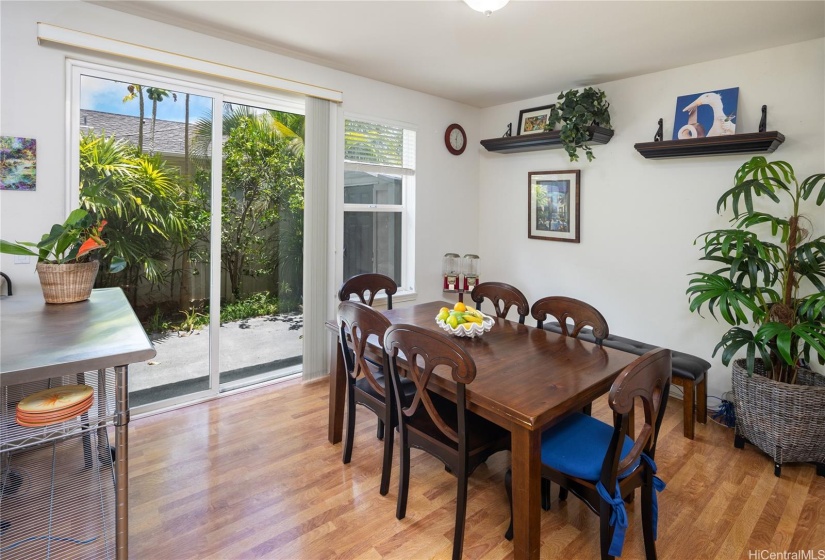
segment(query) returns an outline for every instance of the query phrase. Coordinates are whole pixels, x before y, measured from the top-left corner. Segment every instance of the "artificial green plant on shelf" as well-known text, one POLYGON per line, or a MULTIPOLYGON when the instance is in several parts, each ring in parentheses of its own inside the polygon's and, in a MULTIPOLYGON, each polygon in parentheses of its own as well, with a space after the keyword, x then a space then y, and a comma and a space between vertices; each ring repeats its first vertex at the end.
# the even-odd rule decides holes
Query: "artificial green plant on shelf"
POLYGON ((589 144, 591 138, 590 129, 592 125, 599 126, 610 129, 611 125, 609 110, 609 103, 606 99, 606 94, 600 89, 588 87, 580 91, 575 90, 559 93, 558 102, 551 111, 546 130, 554 130, 557 125, 561 123, 560 140, 571 161, 577 161, 579 157, 577 151, 580 147, 584 151, 589 161, 596 159, 589 144))
POLYGON ((767 376, 774 381, 793 384, 797 382, 797 372, 803 361, 810 363, 812 353, 821 364, 825 363, 825 235, 811 239, 811 222, 800 213, 802 202, 813 198, 818 207, 825 203, 825 173, 816 173, 799 182, 791 165, 783 161, 770 162, 758 155, 740 167, 735 176, 734 186, 721 196, 717 204, 717 212, 725 210, 729 202, 733 213, 732 228, 711 231, 700 235, 702 260, 722 264, 715 272, 693 272, 688 291, 691 312, 700 312, 704 305, 716 317, 715 310, 732 326, 723 336, 713 353, 723 350, 722 361, 726 366, 743 347, 747 372, 751 377, 760 358, 767 376), (791 205, 791 215, 782 217, 757 209, 756 200, 769 200, 779 205, 783 200, 791 205), (755 332, 742 326, 755 325, 755 332))

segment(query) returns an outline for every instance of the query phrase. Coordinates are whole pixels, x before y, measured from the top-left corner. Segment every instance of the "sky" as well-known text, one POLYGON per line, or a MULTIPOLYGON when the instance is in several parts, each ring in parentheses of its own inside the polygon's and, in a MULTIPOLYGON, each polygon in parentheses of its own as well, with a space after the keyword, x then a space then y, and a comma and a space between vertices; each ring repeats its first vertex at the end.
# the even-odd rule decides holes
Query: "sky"
MULTIPOLYGON (((87 76, 81 76, 81 109, 91 110, 139 117, 139 102, 137 98, 124 102, 123 98, 129 94, 127 83, 87 76)), ((157 119, 184 122, 185 118, 185 94, 177 93, 177 101, 173 100, 170 90, 170 96, 158 103, 157 112, 157 119)), ((212 99, 207 97, 190 95, 190 123, 204 117, 211 119, 212 99)), ((152 103, 146 96, 144 87, 144 106, 145 117, 151 118, 152 103)))

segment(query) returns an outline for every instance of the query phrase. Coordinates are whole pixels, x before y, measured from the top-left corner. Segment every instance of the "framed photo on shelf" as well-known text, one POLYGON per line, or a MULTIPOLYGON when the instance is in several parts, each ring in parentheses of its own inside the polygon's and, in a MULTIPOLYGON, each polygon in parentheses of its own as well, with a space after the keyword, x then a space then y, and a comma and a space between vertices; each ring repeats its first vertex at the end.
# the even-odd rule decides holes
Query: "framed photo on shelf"
POLYGON ((676 140, 731 135, 735 134, 739 87, 722 89, 680 96, 677 99, 672 140, 676 140))
POLYGON ((562 241, 580 243, 580 170, 569 171, 544 171, 528 173, 528 237, 532 239, 562 241))
POLYGON ((532 134, 545 132, 545 127, 548 123, 550 114, 555 105, 549 105, 522 110, 520 111, 519 116, 517 135, 532 134))

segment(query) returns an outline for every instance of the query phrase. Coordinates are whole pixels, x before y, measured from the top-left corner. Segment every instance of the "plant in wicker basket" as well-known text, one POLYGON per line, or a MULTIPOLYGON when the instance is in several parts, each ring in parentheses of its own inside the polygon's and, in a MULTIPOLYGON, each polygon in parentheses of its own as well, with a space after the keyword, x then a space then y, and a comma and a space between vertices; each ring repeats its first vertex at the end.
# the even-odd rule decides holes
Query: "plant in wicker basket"
MULTIPOLYGON (((0 239, 0 253, 38 257, 37 269, 47 303, 68 303, 85 300, 89 297, 99 265, 98 261, 90 260, 91 252, 106 245, 100 235, 107 222, 96 223, 92 216, 82 209, 76 209, 69 215, 64 223, 53 225, 49 232, 43 235, 39 242, 11 242, 0 239)), ((123 258, 114 257, 108 270, 113 273, 122 270, 126 264, 123 258)))
MULTIPOLYGON (((819 207, 825 202, 825 173, 816 173, 799 182, 791 165, 782 161, 769 162, 759 155, 746 162, 736 173, 733 187, 722 195, 717 204, 717 212, 726 209, 729 203, 733 212, 732 228, 706 232, 698 237, 703 255, 700 259, 720 265, 716 271, 693 273, 687 290, 691 311, 700 312, 704 305, 716 319, 716 311, 731 326, 714 349, 714 355, 722 349, 722 362, 728 366, 739 351, 745 350, 744 358, 733 361, 733 380, 737 422, 737 447, 745 437, 774 458, 778 472, 783 460, 825 462, 825 377, 806 368, 814 356, 820 364, 825 364, 825 236, 811 237, 812 222, 800 214, 802 203, 811 199, 819 207), (777 216, 762 209, 769 201, 791 212, 786 216, 777 216)), ((819 466, 821 474, 825 474, 825 466, 819 466)))

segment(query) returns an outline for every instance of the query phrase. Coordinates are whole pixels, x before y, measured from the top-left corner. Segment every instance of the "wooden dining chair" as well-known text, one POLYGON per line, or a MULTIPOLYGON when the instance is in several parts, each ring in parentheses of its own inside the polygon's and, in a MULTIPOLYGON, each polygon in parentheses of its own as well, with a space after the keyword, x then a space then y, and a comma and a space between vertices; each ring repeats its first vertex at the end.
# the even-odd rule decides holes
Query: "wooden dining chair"
POLYGON ((602 345, 604 339, 608 337, 609 331, 607 321, 599 311, 591 305, 578 299, 560 296, 549 296, 536 301, 531 308, 531 315, 537 322, 537 328, 542 328, 549 315, 556 319, 560 325, 561 333, 565 336, 577 337, 583 327, 590 327, 597 344, 602 345), (573 321, 572 328, 567 320, 573 321))
MULTIPOLYGON (((353 301, 344 301, 339 304, 338 310, 339 336, 347 374, 347 413, 343 452, 343 463, 350 463, 353 449, 356 413, 356 405, 360 405, 372 411, 383 424, 390 426, 390 434, 384 437, 384 452, 380 494, 386 495, 389 488, 392 458, 393 439, 392 430, 397 424, 397 416, 394 412, 394 400, 392 396, 392 385, 387 383, 385 355, 383 349, 384 335, 390 324, 389 320, 379 312, 364 304, 353 301), (369 337, 374 337, 381 351, 381 360, 368 360, 369 337), (376 366, 377 361, 383 366, 376 366)), ((402 392, 402 401, 407 403, 415 391, 415 385, 410 382, 399 384, 402 392)))
MULTIPOLYGON (((338 298, 341 302, 350 300, 352 295, 356 295, 361 303, 371 306, 373 305, 376 295, 382 291, 386 294, 387 309, 392 309, 392 297, 397 291, 397 284, 393 279, 385 275, 377 273, 365 273, 353 276, 342 283, 338 293, 338 298)), ((379 440, 384 438, 384 421, 379 417, 378 419, 376 435, 379 440)), ((375 364, 374 365, 380 366, 383 364, 375 364)), ((366 360, 371 361, 369 357, 366 360)))
POLYGON ((372 306, 375 298, 378 293, 383 290, 387 298, 387 309, 392 309, 392 297, 397 291, 397 284, 393 279, 385 275, 377 273, 365 273, 354 276, 343 282, 338 294, 339 301, 344 301, 349 300, 351 295, 356 294, 362 303, 372 306))
MULTIPOLYGON (((600 535, 601 557, 607 559, 621 555, 627 521, 624 499, 641 487, 643 535, 647 560, 656 560, 655 546, 658 512, 657 493, 666 486, 656 475, 657 469, 654 459, 659 431, 666 407, 671 381, 671 350, 659 348, 646 353, 627 366, 612 384, 608 401, 614 417, 613 427, 578 411, 542 433, 542 477, 550 479, 582 499, 589 508, 600 516, 600 535), (640 399, 644 414, 644 424, 635 440, 628 436, 631 415, 636 399, 640 399)), ((511 470, 505 476, 505 484, 512 509, 511 470)), ((505 537, 512 539, 512 519, 505 537)))
MULTIPOLYGON (((562 335, 576 338, 584 327, 590 327, 597 345, 602 346, 603 340, 609 336, 609 329, 606 319, 596 308, 586 302, 573 298, 561 296, 549 296, 536 301, 531 308, 531 315, 537 322, 537 328, 543 328, 549 316, 557 321, 562 335), (572 326, 568 322, 572 320, 572 326)), ((542 478, 542 508, 546 511, 550 509, 550 484, 549 480, 542 478)), ((589 403, 582 408, 582 412, 589 416, 593 405, 589 403)), ((567 491, 561 487, 559 494, 560 501, 566 499, 567 491)))
POLYGON ((396 517, 403 520, 406 513, 410 473, 410 447, 421 449, 443 462, 448 471, 454 474, 458 481, 453 553, 453 559, 461 558, 462 551, 469 475, 493 453, 510 448, 510 432, 466 410, 466 387, 476 377, 476 367, 472 358, 455 342, 447 336, 432 330, 400 323, 389 328, 385 336, 384 345, 388 358, 396 403, 399 429, 400 461, 399 489, 396 517), (432 392, 434 381, 440 375, 455 382, 456 401, 453 402, 432 392), (398 397, 402 368, 407 378, 412 380, 417 389, 411 403, 404 403, 398 397))
POLYGON ((486 299, 490 300, 495 310, 497 317, 505 319, 511 307, 515 307, 519 315, 519 323, 524 324, 526 317, 530 311, 529 303, 524 295, 520 290, 509 284, 498 282, 487 282, 476 285, 471 294, 472 299, 480 310, 482 301, 486 299))

